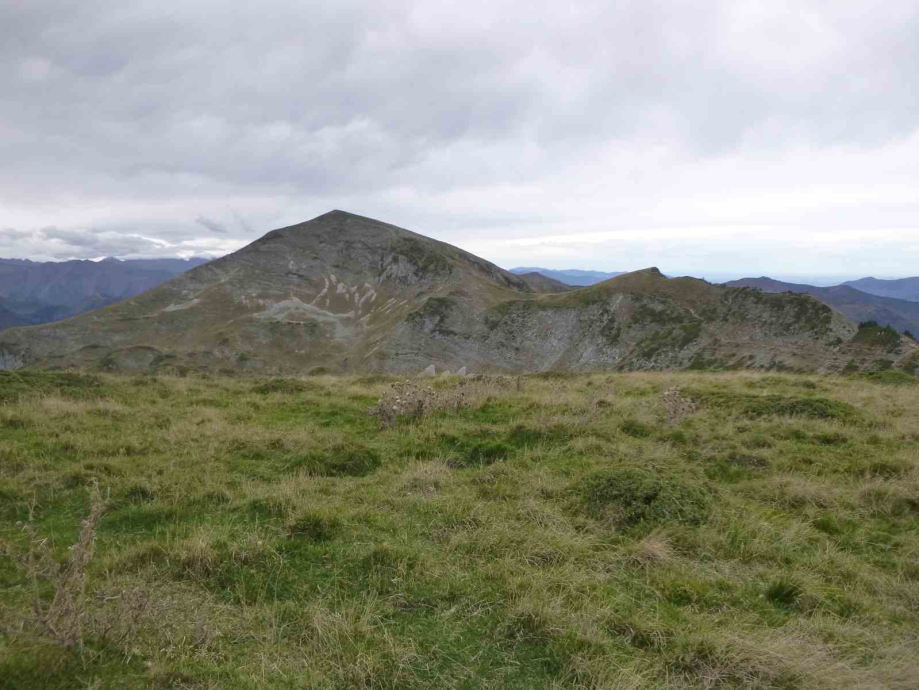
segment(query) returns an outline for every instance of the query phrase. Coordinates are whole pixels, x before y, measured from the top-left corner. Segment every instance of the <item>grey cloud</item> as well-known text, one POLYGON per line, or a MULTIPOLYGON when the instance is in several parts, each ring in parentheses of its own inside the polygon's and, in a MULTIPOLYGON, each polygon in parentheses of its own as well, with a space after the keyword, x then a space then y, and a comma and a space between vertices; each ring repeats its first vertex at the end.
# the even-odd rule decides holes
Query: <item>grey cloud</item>
MULTIPOLYGON (((35 255, 39 258, 49 258, 64 259, 75 258, 84 259, 111 256, 157 255, 163 250, 163 245, 145 237, 129 233, 122 233, 100 228, 80 230, 63 229, 58 227, 49 226, 36 231, 0 230, 0 254, 20 253, 16 252, 3 251, 23 242, 38 250, 35 255)), ((175 253, 174 247, 167 256, 175 253)))
MULTIPOLYGON (((99 208, 87 219, 35 221, 36 228, 55 223, 59 229, 34 235, 34 242, 59 242, 71 248, 101 249, 106 237, 140 235, 177 244, 202 232, 186 221, 211 208, 195 222, 217 235, 243 238, 341 206, 458 240, 499 231, 515 235, 564 221, 608 223, 609 210, 586 210, 613 197, 636 198, 631 225, 642 222, 642 207, 659 203, 694 180, 705 161, 747 155, 751 169, 759 158, 802 146, 829 152, 842 145, 876 149, 909 139, 919 120, 919 5, 909 0, 889 0, 882 9, 858 0, 764 4, 723 0, 704 3, 593 2, 565 3, 480 2, 465 5, 398 0, 297 3, 275 0, 230 9, 215 0, 188 0, 165 11, 159 1, 8 0, 0 5, 0 145, 9 164, 0 169, 0 199, 17 199, 24 217, 42 218, 47 208, 99 208), (654 159, 663 149, 683 167, 644 169, 622 153, 634 148, 636 159, 654 159), (564 210, 546 201, 577 196, 564 210), (99 231, 98 245, 88 238, 87 226, 99 231)), ((710 180, 706 193, 728 193, 737 175, 710 180)), ((790 187, 806 185, 823 171, 813 170, 790 187)))
POLYGON ((234 212, 233 215, 235 219, 239 225, 245 235, 251 237, 256 234, 256 230, 243 215, 238 212, 234 212))
MULTIPOLYGON (((355 189, 379 186, 381 175, 398 176, 422 160, 433 145, 521 138, 564 157, 606 138, 648 136, 693 150, 724 150, 767 122, 778 123, 767 136, 780 141, 803 136, 828 143, 846 137, 869 141, 900 135, 915 126, 919 94, 913 65, 919 63, 916 8, 905 2, 866 18, 813 2, 808 7, 818 29, 801 25, 773 38, 776 58, 828 33, 811 62, 792 70, 780 60, 755 62, 739 52, 751 48, 724 39, 729 26, 742 12, 740 3, 658 7, 648 3, 585 3, 575 22, 550 6, 535 7, 531 21, 520 21, 519 6, 499 4, 480 25, 446 6, 394 2, 337 4, 323 9, 269 1, 256 12, 223 12, 215 3, 199 0, 167 14, 146 2, 126 4, 90 0, 77 10, 62 2, 57 17, 14 3, 3 24, 36 41, 8 45, 6 65, 15 65, 25 55, 39 56, 54 66, 45 85, 25 84, 9 68, 3 79, 4 93, 15 95, 8 115, 21 131, 13 151, 33 149, 33 173, 47 173, 49 158, 67 161, 78 154, 103 175, 136 177, 146 172, 198 174, 225 184, 277 185, 325 194, 343 184, 355 189), (52 141, 39 142, 47 130, 58 134, 52 141)), ((769 23, 752 37, 769 44, 769 23)))
POLYGON ((219 234, 227 234, 228 230, 224 225, 216 221, 200 215, 195 221, 195 222, 213 232, 219 234))
POLYGON ((33 236, 34 233, 30 231, 24 231, 13 228, 4 228, 0 230, 0 239, 11 241, 17 241, 27 239, 33 236))
POLYGON ((41 229, 38 234, 41 238, 49 240, 58 240, 64 244, 73 247, 95 247, 100 244, 100 240, 94 233, 74 230, 67 230, 54 227, 47 227, 41 229))

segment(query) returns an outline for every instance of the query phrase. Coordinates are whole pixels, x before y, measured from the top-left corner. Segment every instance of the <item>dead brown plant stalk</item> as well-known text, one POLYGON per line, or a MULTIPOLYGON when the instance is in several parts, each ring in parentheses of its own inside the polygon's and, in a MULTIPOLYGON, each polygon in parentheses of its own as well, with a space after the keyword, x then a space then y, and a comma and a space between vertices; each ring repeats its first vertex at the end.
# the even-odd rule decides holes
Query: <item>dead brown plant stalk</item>
POLYGON ((453 388, 445 390, 438 390, 409 381, 393 383, 391 388, 369 412, 373 416, 377 416, 382 428, 389 428, 401 421, 413 422, 441 410, 456 410, 470 404, 470 396, 468 391, 461 388, 453 388))
POLYGON ((62 648, 83 651, 87 633, 101 643, 113 642, 118 645, 134 633, 147 610, 150 599, 149 591, 138 589, 113 592, 100 591, 88 592, 88 568, 94 556, 97 530, 108 504, 96 482, 90 490, 90 513, 82 522, 78 539, 69 547, 69 556, 63 564, 54 559, 49 539, 38 536, 34 523, 34 503, 29 510, 29 519, 25 526, 29 541, 27 551, 17 553, 16 548, 7 544, 3 550, 25 567, 31 590, 30 613, 23 618, 21 627, 28 628, 62 648), (50 583, 54 593, 50 603, 42 594, 50 583))
POLYGON ((697 405, 690 398, 683 396, 680 388, 675 387, 665 390, 661 397, 665 411, 667 423, 673 426, 678 426, 686 416, 693 414, 698 411, 697 405))

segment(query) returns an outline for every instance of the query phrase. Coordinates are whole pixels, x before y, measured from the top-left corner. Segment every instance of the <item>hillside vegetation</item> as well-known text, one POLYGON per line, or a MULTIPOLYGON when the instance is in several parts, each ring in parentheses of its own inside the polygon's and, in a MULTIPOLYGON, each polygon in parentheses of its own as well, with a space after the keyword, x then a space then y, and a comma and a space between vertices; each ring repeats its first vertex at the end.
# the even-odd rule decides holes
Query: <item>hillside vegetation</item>
POLYGON ((726 283, 729 287, 753 287, 769 293, 777 293, 790 292, 810 295, 857 322, 873 321, 884 326, 889 326, 901 332, 919 332, 919 303, 909 300, 908 281, 876 281, 880 283, 889 282, 904 287, 907 291, 904 295, 884 294, 883 286, 881 292, 871 289, 871 278, 829 287, 819 287, 811 285, 788 283, 763 277, 761 278, 747 278, 726 283))
POLYGON ((22 371, 0 374, 0 688, 833 688, 914 688, 919 672, 919 389, 914 378, 896 370, 845 378, 740 372, 417 379, 311 377, 274 379, 127 377, 22 371))
MULTIPOLYGON (((461 249, 390 224, 341 211, 332 211, 300 224, 274 230, 236 252, 196 268, 135 298, 58 323, 0 332, 0 369, 38 368, 127 374, 202 373, 217 375, 245 372, 262 376, 313 374, 358 375, 415 375, 433 365, 438 373, 466 368, 470 373, 511 374, 553 371, 588 372, 695 369, 765 369, 782 371, 839 373, 852 362, 863 371, 881 358, 863 343, 850 343, 858 328, 853 321, 810 296, 725 287, 690 278, 669 279, 656 268, 643 269, 574 291, 542 276, 518 276, 461 249)), ((896 368, 908 354, 912 341, 883 356, 896 368)))

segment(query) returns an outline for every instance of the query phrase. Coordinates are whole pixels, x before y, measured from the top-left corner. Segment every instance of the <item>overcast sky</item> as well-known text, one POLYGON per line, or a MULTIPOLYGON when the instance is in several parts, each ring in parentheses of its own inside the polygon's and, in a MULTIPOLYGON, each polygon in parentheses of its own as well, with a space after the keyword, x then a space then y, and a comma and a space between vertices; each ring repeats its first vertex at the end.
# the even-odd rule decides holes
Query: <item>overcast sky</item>
POLYGON ((629 2, 369 1, 228 3, 212 1, 2 0, 0 21, 0 256, 39 259, 211 255, 231 252, 274 228, 299 222, 336 208, 371 216, 453 243, 501 264, 628 270, 654 265, 669 273, 882 276, 919 275, 919 4, 914 0, 629 2))

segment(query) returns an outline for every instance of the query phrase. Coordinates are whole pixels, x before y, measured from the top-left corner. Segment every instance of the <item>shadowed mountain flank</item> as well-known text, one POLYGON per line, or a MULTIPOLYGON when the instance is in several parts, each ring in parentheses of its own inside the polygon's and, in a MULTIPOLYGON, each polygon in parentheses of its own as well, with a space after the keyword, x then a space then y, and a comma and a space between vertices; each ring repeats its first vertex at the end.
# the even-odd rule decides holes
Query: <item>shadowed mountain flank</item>
POLYGON ((28 325, 28 322, 15 313, 10 310, 0 300, 0 330, 20 326, 28 325))
POLYGON ((849 281, 842 284, 873 295, 892 298, 914 302, 919 302, 919 277, 913 277, 887 280, 870 277, 853 281, 849 281))
POLYGON ((392 225, 335 210, 301 224, 275 230, 237 252, 194 269, 157 288, 123 302, 58 323, 8 330, 0 334, 0 368, 34 366, 140 372, 168 370, 277 373, 359 372, 416 373, 434 364, 436 371, 466 368, 471 372, 581 371, 707 368, 766 368, 834 371, 846 365, 856 325, 811 296, 734 289, 691 278, 666 278, 656 268, 633 272, 585 288, 561 291, 564 286, 512 273, 460 249, 392 225))
POLYGON ((536 292, 543 292, 556 293, 570 291, 577 288, 576 287, 547 276, 538 272, 532 272, 528 273, 515 273, 522 279, 536 292))
POLYGON ((103 307, 134 296, 162 284, 177 275, 206 262, 204 258, 180 259, 157 259, 121 260, 109 258, 101 261, 77 260, 57 262, 37 262, 15 259, 0 259, 0 330, 13 326, 41 324, 60 320, 103 307), (3 317, 6 312, 12 316, 3 317))

